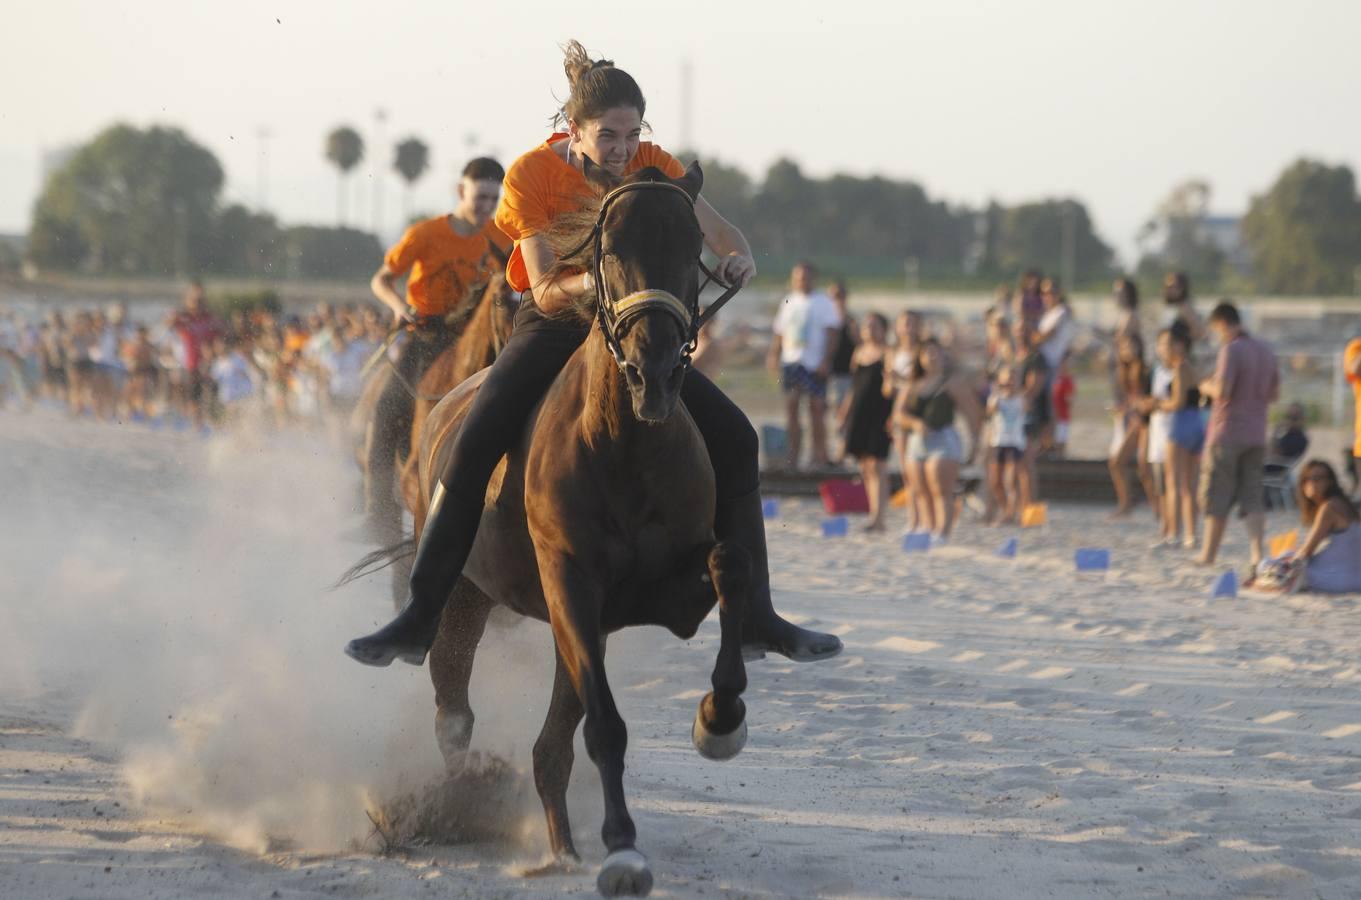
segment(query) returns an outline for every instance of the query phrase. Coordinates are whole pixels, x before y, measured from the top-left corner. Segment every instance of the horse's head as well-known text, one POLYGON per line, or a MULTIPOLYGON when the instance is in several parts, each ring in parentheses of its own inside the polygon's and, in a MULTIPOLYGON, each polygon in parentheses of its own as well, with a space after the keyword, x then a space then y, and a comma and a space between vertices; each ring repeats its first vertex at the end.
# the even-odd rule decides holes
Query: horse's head
POLYGON ((702 236, 693 206, 704 180, 698 164, 692 164, 680 179, 671 179, 653 167, 621 179, 586 161, 585 174, 589 182, 605 192, 598 221, 598 264, 596 292, 606 339, 627 384, 635 418, 653 424, 666 420, 676 408, 688 362, 687 353, 698 313, 698 261, 702 248, 702 236))

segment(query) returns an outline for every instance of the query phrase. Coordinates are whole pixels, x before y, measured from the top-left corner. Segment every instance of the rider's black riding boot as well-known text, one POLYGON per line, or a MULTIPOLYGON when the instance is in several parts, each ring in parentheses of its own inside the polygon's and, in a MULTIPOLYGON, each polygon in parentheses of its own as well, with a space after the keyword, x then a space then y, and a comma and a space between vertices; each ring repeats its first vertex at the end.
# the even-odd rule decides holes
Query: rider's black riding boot
POLYGON ((420 666, 437 636, 444 606, 453 589, 471 550, 482 512, 482 503, 469 503, 447 493, 443 484, 437 483, 413 564, 407 603, 391 622, 372 634, 350 641, 345 648, 346 654, 366 665, 387 666, 395 659, 420 666))
POLYGON ((715 514, 715 535, 720 540, 730 540, 742 546, 752 555, 752 589, 743 628, 743 651, 748 658, 758 658, 768 652, 778 653, 796 661, 815 661, 830 658, 841 652, 843 645, 838 636, 804 629, 781 618, 773 609, 762 504, 759 489, 740 497, 718 503, 715 514))

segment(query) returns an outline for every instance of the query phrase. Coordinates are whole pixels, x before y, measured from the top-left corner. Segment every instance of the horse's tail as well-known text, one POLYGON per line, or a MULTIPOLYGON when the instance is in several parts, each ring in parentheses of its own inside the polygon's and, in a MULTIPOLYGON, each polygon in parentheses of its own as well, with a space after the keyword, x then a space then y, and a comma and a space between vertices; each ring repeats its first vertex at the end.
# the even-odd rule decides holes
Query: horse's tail
POLYGON ((367 554, 351 567, 331 586, 330 590, 335 590, 348 584, 363 576, 383 570, 401 560, 414 555, 416 551, 416 540, 413 534, 395 543, 367 554))

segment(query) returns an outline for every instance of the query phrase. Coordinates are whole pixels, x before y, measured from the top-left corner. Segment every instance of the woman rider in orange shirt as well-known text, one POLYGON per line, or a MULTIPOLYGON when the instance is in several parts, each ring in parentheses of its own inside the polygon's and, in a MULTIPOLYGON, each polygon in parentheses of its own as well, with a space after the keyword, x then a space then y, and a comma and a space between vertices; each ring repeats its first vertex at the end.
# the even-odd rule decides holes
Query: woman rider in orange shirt
MULTIPOLYGON (((513 333, 487 375, 454 442, 432 498, 430 510, 413 565, 408 603, 393 621, 375 633, 349 642, 345 652, 364 664, 384 666, 399 658, 419 665, 436 637, 443 607, 471 551, 483 509, 486 487, 498 462, 520 436, 529 415, 591 327, 553 317, 596 289, 590 272, 543 278, 557 261, 545 234, 556 215, 581 208, 590 192, 582 172, 584 157, 620 177, 653 165, 674 178, 684 174, 681 165, 661 148, 640 139, 646 100, 634 79, 607 60, 592 61, 579 43, 570 42, 564 65, 572 92, 558 115, 568 128, 519 158, 507 173, 495 222, 515 243, 506 274, 511 285, 523 294, 513 333)), ((842 649, 838 637, 802 629, 778 616, 772 606, 759 482, 757 434, 742 412, 707 377, 692 369, 683 382, 682 399, 705 441, 716 476, 715 534, 719 539, 739 542, 753 554, 754 587, 744 632, 744 646, 750 651, 772 651, 800 661, 828 658, 842 649)), ((725 283, 746 283, 756 273, 751 251, 741 232, 721 217, 701 195, 694 204, 706 245, 720 258, 715 272, 725 283)))

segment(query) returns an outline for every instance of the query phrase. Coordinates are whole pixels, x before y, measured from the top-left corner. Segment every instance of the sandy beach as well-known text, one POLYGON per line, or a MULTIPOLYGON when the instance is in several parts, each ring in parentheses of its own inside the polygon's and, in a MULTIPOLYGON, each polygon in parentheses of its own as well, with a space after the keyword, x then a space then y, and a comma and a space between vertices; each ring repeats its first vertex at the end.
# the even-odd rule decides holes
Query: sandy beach
MULTIPOLYGON (((839 633, 847 648, 837 660, 806 666, 772 658, 749 665, 749 743, 739 758, 719 765, 698 757, 688 733, 718 645, 715 619, 688 643, 647 628, 611 640, 608 669, 630 736, 626 789, 660 897, 1358 897, 1361 881, 1361 597, 1210 598, 1214 576, 1178 552, 1154 551, 1147 513, 1113 524, 1098 507, 1052 507, 1047 527, 1011 533, 966 521, 950 546, 906 554, 894 536, 822 537, 817 503, 785 500, 769 526, 777 605, 797 620, 839 633), (1108 573, 1074 572, 1077 547, 1110 548, 1108 573), (1015 560, 994 553, 1011 536, 1020 539, 1015 560)), ((488 630, 473 679, 474 748, 513 767, 462 816, 499 835, 461 844, 410 842, 391 850, 365 814, 405 794, 428 796, 441 767, 432 732, 433 692, 423 668, 364 669, 343 657, 339 647, 391 613, 384 574, 331 593, 326 586, 367 548, 349 541, 355 478, 343 459, 319 439, 297 435, 201 438, 0 410, 0 898, 592 897, 600 858, 600 790, 579 738, 571 801, 581 869, 527 878, 546 855, 543 819, 527 768, 548 696, 552 645, 545 625, 504 623, 488 630)), ((1245 562, 1245 536, 1231 522, 1223 568, 1245 562)), ((1276 513, 1269 532, 1295 527, 1290 516, 1276 513)))

